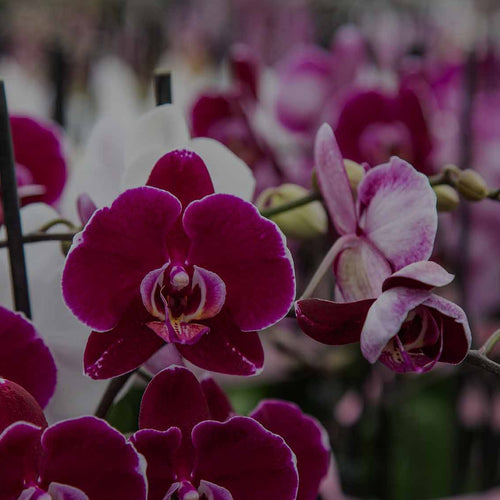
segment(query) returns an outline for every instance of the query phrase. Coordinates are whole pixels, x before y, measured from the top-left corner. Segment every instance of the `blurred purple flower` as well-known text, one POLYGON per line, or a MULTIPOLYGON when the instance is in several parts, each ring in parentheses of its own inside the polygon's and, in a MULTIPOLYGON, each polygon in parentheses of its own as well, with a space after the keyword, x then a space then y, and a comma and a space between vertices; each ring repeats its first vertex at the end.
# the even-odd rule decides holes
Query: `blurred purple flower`
POLYGON ((256 331, 278 322, 287 312, 293 301, 295 290, 293 266, 282 235, 275 224, 260 216, 254 206, 232 195, 214 193, 213 185, 205 165, 199 156, 187 150, 176 150, 162 157, 156 164, 145 187, 128 190, 117 198, 111 207, 98 210, 78 236, 67 258, 62 281, 64 299, 76 317, 95 330, 89 338, 84 359, 86 373, 96 379, 112 377, 129 371, 141 365, 167 342, 173 344, 184 357, 196 365, 209 370, 245 375, 255 374, 263 365, 263 350, 256 331))
POLYGON ((432 288, 448 285, 454 278, 436 263, 424 261, 410 264, 391 275, 383 282, 381 294, 375 299, 367 299, 354 302, 338 303, 326 300, 314 299, 299 300, 296 305, 298 323, 303 331, 317 341, 331 345, 339 345, 360 341, 363 355, 372 363, 378 360, 396 372, 424 372, 429 370, 439 361, 454 364, 460 363, 468 352, 471 342, 471 334, 466 315, 460 307, 432 293, 432 288))
POLYGON ((392 273, 414 262, 428 259, 432 252, 437 226, 437 216, 435 195, 426 177, 418 172, 408 163, 396 157, 391 158, 389 163, 379 165, 369 170, 358 185, 356 203, 353 198, 342 157, 331 128, 325 123, 316 135, 315 160, 319 186, 335 228, 341 236, 332 249, 333 270, 337 280, 337 300, 349 301, 379 297, 383 281, 392 273))
POLYGON ((220 387, 210 377, 199 383, 189 370, 179 367, 172 367, 158 374, 149 385, 143 397, 140 416, 140 429, 130 439, 148 461, 149 500, 161 500, 177 493, 181 499, 198 498, 197 494, 220 500, 251 500, 258 498, 265 500, 316 500, 320 482, 327 472, 330 459, 330 452, 325 432, 316 420, 303 414, 298 407, 290 403, 274 400, 263 401, 249 417, 235 416, 232 407, 220 387))

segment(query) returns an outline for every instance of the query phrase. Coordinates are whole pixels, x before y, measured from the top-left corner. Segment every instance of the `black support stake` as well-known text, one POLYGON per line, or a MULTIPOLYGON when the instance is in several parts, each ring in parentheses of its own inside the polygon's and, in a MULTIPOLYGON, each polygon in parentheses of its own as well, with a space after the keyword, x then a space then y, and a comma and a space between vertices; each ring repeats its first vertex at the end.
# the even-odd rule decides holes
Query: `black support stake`
POLYGON ((172 96, 171 73, 168 71, 163 70, 159 70, 155 72, 154 79, 154 85, 155 93, 156 105, 168 104, 172 104, 172 96))
POLYGON ((23 244, 16 176, 10 125, 4 82, 0 80, 0 174, 1 192, 5 225, 7 234, 9 259, 14 298, 15 309, 24 313, 27 317, 31 319, 31 312, 27 277, 23 244))

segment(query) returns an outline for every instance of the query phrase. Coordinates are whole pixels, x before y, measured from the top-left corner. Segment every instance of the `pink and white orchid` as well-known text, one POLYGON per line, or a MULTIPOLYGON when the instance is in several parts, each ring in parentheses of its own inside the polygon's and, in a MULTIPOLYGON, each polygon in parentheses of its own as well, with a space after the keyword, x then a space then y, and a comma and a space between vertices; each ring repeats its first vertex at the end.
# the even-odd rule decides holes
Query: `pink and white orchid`
POLYGON ((110 207, 98 210, 75 240, 67 259, 62 281, 64 299, 77 318, 94 329, 87 344, 84 361, 86 373, 93 378, 109 378, 137 368, 166 343, 173 344, 186 359, 203 368, 233 374, 250 375, 259 371, 263 363, 263 351, 256 330, 264 329, 284 317, 292 303, 295 291, 293 265, 282 234, 274 223, 261 217, 254 206, 233 195, 216 194, 206 166, 200 157, 191 151, 179 150, 163 156, 156 164, 145 187, 127 190, 110 207))

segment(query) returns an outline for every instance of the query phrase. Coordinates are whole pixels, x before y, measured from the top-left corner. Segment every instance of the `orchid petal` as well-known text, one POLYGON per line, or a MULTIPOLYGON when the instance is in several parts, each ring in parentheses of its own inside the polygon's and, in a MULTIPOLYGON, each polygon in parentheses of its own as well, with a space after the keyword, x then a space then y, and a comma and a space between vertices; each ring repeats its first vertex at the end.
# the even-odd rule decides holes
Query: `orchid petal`
POLYGON ((251 201, 254 193, 256 182, 251 170, 244 161, 243 161, 229 149, 221 143, 213 139, 200 137, 192 139, 189 143, 189 147, 202 158, 208 170, 214 186, 215 192, 231 194, 239 197, 247 201, 251 201))
POLYGON ((368 240, 352 235, 348 235, 337 240, 336 245, 340 248, 334 260, 333 268, 336 279, 336 284, 344 301, 350 302, 370 298, 375 298, 379 296, 385 279, 390 276, 391 272, 390 264, 377 248, 372 245, 368 240))
POLYGON ((443 341, 442 353, 440 357, 440 361, 454 364, 460 363, 465 357, 471 345, 471 330, 465 312, 457 305, 439 296, 433 294, 422 304, 436 311, 443 323, 442 329, 443 341))
POLYGON ((254 332, 243 332, 235 323, 230 313, 224 308, 217 316, 202 322, 210 327, 210 331, 202 337, 196 344, 190 345, 177 344, 178 351, 189 361, 199 367, 208 370, 227 374, 248 376, 258 374, 263 366, 264 354, 258 334, 254 332))
POLYGON ((175 482, 176 454, 181 442, 181 433, 179 429, 174 426, 165 431, 161 431, 150 429, 146 429, 140 430, 133 434, 130 440, 138 452, 144 456, 147 462, 148 496, 148 500, 162 500, 170 485, 175 482))
POLYGON ((324 344, 331 345, 340 345, 347 344, 359 341, 364 322, 367 314, 375 299, 370 299, 349 303, 336 303, 331 301, 319 299, 305 299, 296 302, 296 315, 298 323, 303 332, 315 340, 324 344))
POLYGON ((205 480, 201 480, 198 490, 201 495, 204 495, 204 499, 206 496, 206 500, 233 500, 233 497, 230 492, 226 489, 222 487, 205 480))
POLYGON ((409 264, 428 259, 432 253, 437 227, 436 195, 432 189, 426 176, 417 172, 411 165, 394 156, 390 162, 372 169, 366 174, 358 187, 358 208, 359 224, 364 233, 392 264, 396 271, 409 264))
POLYGON ((411 289, 397 287, 384 292, 378 297, 369 310, 361 333, 361 350, 365 358, 373 364, 379 357, 387 343, 398 333, 409 312, 429 298, 431 294, 427 290, 411 289))
POLYGON ((76 317, 95 330, 105 331, 115 327, 137 292, 144 276, 147 272, 164 264, 167 258, 166 235, 179 216, 181 207, 179 201, 169 193, 150 187, 143 187, 127 191, 118 197, 110 208, 101 209, 95 213, 83 231, 75 237, 75 241, 67 258, 62 281, 63 295, 66 303, 76 317))
POLYGON ((48 494, 52 500, 90 500, 88 496, 83 492, 79 489, 71 486, 65 485, 58 483, 53 482, 49 485, 48 494))
POLYGON ((234 409, 232 407, 231 403, 225 393, 212 377, 206 376, 201 380, 200 384, 209 408, 211 420, 224 421, 235 415, 234 409))
POLYGON ((348 178, 345 169, 343 159, 331 128, 328 124, 323 124, 317 133, 315 145, 315 162, 319 185, 326 205, 331 218, 337 230, 341 235, 355 233, 356 229, 356 214, 355 207, 348 178))
POLYGON ((6 428, 0 435, 0 492, 3 499, 7 499, 16 498, 26 482, 30 482, 35 483, 37 478, 37 464, 40 454, 40 448, 39 443, 42 430, 39 427, 29 423, 23 422, 17 422, 6 428))
POLYGON ((435 262, 429 261, 420 261, 408 265, 394 273, 384 281, 382 288, 383 291, 396 287, 416 288, 429 290, 435 287, 440 287, 448 285, 453 280, 454 276, 448 272, 435 262))
POLYGON ((147 326, 146 322, 151 319, 140 300, 130 303, 127 310, 115 328, 107 332, 92 332, 88 340, 84 356, 85 373, 94 379, 104 379, 114 377, 129 372, 144 363, 164 345, 164 341, 147 326))
POLYGON ((44 455, 41 465, 40 478, 43 486, 55 482, 69 485, 78 488, 84 492, 93 500, 108 500, 113 497, 123 500, 145 500, 147 491, 143 468, 144 464, 132 445, 117 431, 104 421, 93 417, 82 417, 77 419, 68 420, 55 424, 46 430, 42 436, 42 444, 44 455))
POLYGON ((283 318, 291 306, 295 293, 295 281, 292 260, 281 233, 274 223, 262 217, 254 206, 234 196, 225 194, 215 194, 190 204, 185 212, 183 222, 185 230, 192 242, 188 259, 200 266, 216 273, 226 284, 226 305, 240 328, 245 331, 259 330, 270 326, 283 318))
POLYGON ((330 448, 329 439, 326 431, 317 420, 303 413, 297 405, 288 402, 276 400, 265 400, 249 415, 259 422, 268 430, 282 437, 296 456, 299 479, 299 488, 296 500, 316 500, 320 483, 327 474, 330 460, 330 448))
POLYGON ((46 406, 54 392, 56 381, 56 366, 49 350, 32 325, 22 314, 13 312, 0 306, 0 376, 17 383, 30 392, 42 407, 46 406))
POLYGON ((236 500, 276 500, 295 500, 298 486, 297 472, 294 455, 281 437, 271 433, 253 419, 245 417, 234 417, 225 422, 206 421, 199 424, 193 429, 192 437, 197 459, 194 471, 194 477, 202 478, 227 489, 236 500))

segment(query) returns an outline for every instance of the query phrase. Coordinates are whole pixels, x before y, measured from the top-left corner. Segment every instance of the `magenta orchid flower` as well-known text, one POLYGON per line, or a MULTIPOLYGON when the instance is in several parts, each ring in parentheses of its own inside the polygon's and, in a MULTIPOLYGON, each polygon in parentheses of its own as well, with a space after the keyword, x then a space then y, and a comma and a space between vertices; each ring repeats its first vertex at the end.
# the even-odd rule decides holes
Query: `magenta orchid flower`
POLYGON ((146 361, 166 343, 175 346, 181 355, 196 365, 209 370, 242 375, 255 374, 263 365, 263 351, 256 330, 264 329, 282 319, 292 304, 295 291, 293 265, 282 234, 274 223, 262 217, 253 205, 229 194, 213 194, 213 186, 203 160, 193 152, 178 149, 162 157, 152 171, 147 186, 126 191, 108 208, 98 210, 75 240, 66 262, 62 282, 65 301, 76 317, 94 330, 89 339, 84 357, 85 373, 96 379, 112 377, 134 369, 146 361))
POLYGON ((49 204, 54 204, 59 200, 66 182, 67 170, 62 143, 61 135, 55 125, 30 118, 26 116, 11 116, 10 121, 13 145, 19 189, 19 194, 23 205, 34 202, 39 201, 49 204))
MULTIPOLYGON (((29 405, 25 405, 24 412, 20 420, 1 430, 0 437, 0 500, 108 500, 113 497, 125 500, 145 500, 147 496, 147 486, 145 477, 143 460, 130 443, 117 431, 104 421, 93 417, 85 417, 61 422, 47 428, 43 421, 43 412, 35 417, 29 413, 29 405)), ((0 383, 0 407, 3 411, 5 394, 0 383)))
POLYGON ((426 174, 432 173, 433 169, 430 160, 433 145, 424 106, 420 97, 412 90, 408 88, 400 88, 398 94, 393 96, 377 90, 361 91, 349 97, 343 107, 336 123, 335 134, 344 157, 359 162, 367 162, 371 165, 376 165, 385 161, 392 156, 398 156, 411 163, 418 170, 426 174))
POLYGON ((159 373, 148 386, 142 400, 140 418, 140 430, 130 438, 148 462, 149 500, 172 499, 176 492, 180 500, 207 498, 218 500, 252 500, 256 498, 264 500, 316 500, 321 479, 327 474, 330 458, 330 453, 325 432, 316 420, 303 414, 295 405, 280 401, 265 401, 248 417, 235 416, 227 397, 213 379, 205 379, 200 384, 188 369, 176 366, 166 369, 159 373))
POLYGON ((296 312, 299 325, 304 332, 315 340, 330 345, 339 345, 360 341, 362 354, 372 363, 378 360, 396 372, 424 372, 430 370, 438 361, 457 365, 463 360, 469 350, 471 342, 471 333, 464 311, 453 303, 432 293, 432 288, 448 285, 454 278, 435 262, 422 261, 410 264, 394 273, 383 282, 381 294, 376 298, 340 303, 317 299, 299 300, 296 305, 296 312))
POLYGON ((377 166, 367 171, 357 188, 357 197, 354 201, 340 151, 330 127, 325 123, 318 132, 315 147, 315 157, 319 186, 335 228, 340 235, 331 251, 334 273, 337 280, 337 292, 338 300, 350 301, 377 297, 381 292, 382 282, 394 272, 414 262, 428 259, 432 252, 437 226, 437 216, 435 195, 426 177, 403 160, 393 157, 388 163, 377 166))
POLYGON ((20 385, 33 396, 40 406, 45 407, 54 393, 56 382, 56 366, 49 350, 31 323, 22 314, 13 312, 0 306, 0 377, 20 385))

